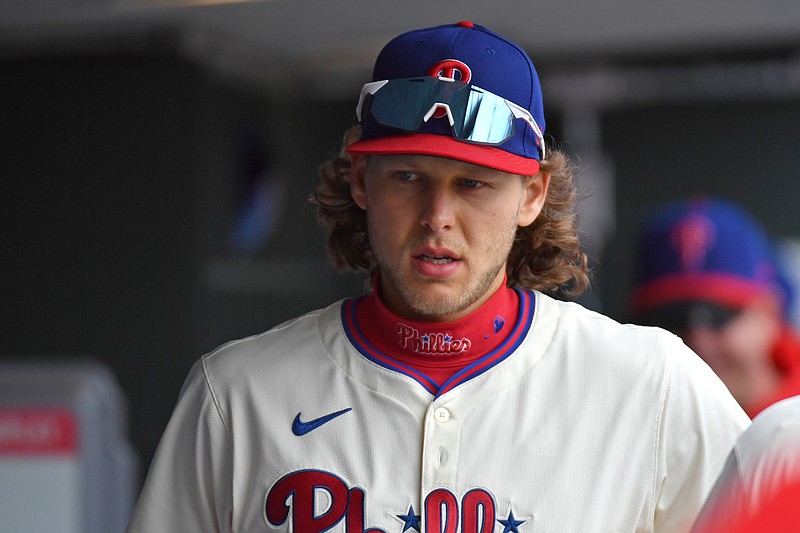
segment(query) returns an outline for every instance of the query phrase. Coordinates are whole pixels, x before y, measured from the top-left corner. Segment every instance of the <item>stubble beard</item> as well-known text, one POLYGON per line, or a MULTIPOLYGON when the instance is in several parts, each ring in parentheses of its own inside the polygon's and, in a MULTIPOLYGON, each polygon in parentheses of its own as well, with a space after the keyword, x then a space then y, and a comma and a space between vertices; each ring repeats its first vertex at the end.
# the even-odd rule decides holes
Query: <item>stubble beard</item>
MULTIPOLYGON (((495 262, 481 272, 477 272, 472 279, 468 279, 463 291, 459 294, 451 294, 434 296, 424 289, 428 287, 435 289, 438 284, 454 283, 450 280, 421 279, 413 272, 408 272, 406 266, 398 267, 387 264, 379 253, 374 254, 381 276, 385 282, 394 287, 407 307, 421 320, 436 320, 440 317, 457 315, 469 308, 487 295, 502 269, 504 268, 514 240, 515 222, 511 237, 502 242, 495 241, 486 252, 487 256, 496 258, 495 262), (420 283, 424 284, 420 290, 420 283)), ((408 257, 410 250, 415 250, 420 243, 416 242, 407 246, 403 257, 408 257)), ((469 254, 461 258, 467 271, 472 266, 469 260, 469 254)))

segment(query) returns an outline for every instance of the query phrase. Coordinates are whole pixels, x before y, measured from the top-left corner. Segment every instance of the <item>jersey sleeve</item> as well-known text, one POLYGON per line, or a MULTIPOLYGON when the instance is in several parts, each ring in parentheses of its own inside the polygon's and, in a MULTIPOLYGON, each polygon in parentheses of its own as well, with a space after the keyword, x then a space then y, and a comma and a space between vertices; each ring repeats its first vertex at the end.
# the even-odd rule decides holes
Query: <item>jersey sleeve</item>
POLYGON ((181 390, 177 404, 159 444, 126 533, 151 533, 156 531, 183 532, 230 532, 232 503, 231 446, 226 424, 219 411, 201 359, 192 368, 181 390))
POLYGON ((749 424, 750 420, 721 381, 705 362, 675 337, 670 348, 676 357, 669 358, 662 408, 662 432, 656 456, 661 474, 657 480, 656 494, 655 531, 659 533, 677 533, 687 531, 695 520, 721 472, 737 438, 749 424))

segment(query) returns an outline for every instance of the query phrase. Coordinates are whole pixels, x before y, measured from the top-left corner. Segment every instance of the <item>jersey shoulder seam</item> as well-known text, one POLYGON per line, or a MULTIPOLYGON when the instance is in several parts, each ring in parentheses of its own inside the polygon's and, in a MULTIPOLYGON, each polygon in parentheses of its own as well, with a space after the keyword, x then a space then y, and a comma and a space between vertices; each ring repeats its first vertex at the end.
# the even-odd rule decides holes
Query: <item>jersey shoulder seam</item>
POLYGON ((225 430, 226 434, 230 435, 229 427, 222 410, 209 375, 209 371, 206 362, 205 356, 202 360, 202 364, 205 382, 218 415, 219 416, 225 430))
POLYGON ((663 444, 662 443, 666 413, 668 391, 671 383, 672 373, 673 357, 662 357, 662 382, 660 390, 657 417, 657 421, 653 444, 652 483, 652 489, 653 501, 652 499, 651 517, 655 514, 656 509, 658 505, 658 487, 660 483, 658 475, 659 452, 663 444))
POLYGON ((211 352, 201 357, 202 368, 206 385, 213 403, 222 423, 226 433, 230 434, 229 425, 214 387, 210 373, 209 362, 215 356, 230 349, 239 344, 261 338, 288 328, 301 321, 309 319, 317 318, 322 310, 315 310, 289 320, 275 326, 264 332, 239 339, 233 340, 220 346, 211 352))

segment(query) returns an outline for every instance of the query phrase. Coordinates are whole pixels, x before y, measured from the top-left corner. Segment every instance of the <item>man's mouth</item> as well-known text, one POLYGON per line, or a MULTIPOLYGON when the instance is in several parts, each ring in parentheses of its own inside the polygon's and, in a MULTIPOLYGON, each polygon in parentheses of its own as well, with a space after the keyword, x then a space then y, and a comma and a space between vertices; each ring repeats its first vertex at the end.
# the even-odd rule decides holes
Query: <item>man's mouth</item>
POLYGON ((425 254, 422 254, 417 257, 421 260, 435 264, 443 264, 450 263, 456 260, 452 258, 447 256, 433 256, 425 254))
POLYGON ((414 267, 419 274, 426 278, 443 280, 452 277, 460 268, 463 260, 461 256, 450 248, 443 246, 424 246, 417 249, 412 256, 414 267))

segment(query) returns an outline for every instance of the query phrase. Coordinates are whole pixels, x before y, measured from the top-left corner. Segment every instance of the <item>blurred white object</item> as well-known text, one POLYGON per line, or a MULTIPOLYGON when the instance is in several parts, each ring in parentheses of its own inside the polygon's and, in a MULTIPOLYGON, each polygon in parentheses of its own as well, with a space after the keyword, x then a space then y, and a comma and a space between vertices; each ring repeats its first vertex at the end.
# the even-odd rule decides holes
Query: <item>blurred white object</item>
POLYGON ((87 359, 18 359, 0 360, 0 532, 61 533, 114 533, 123 531, 133 505, 137 483, 137 460, 127 437, 127 403, 113 373, 103 364, 87 359))

